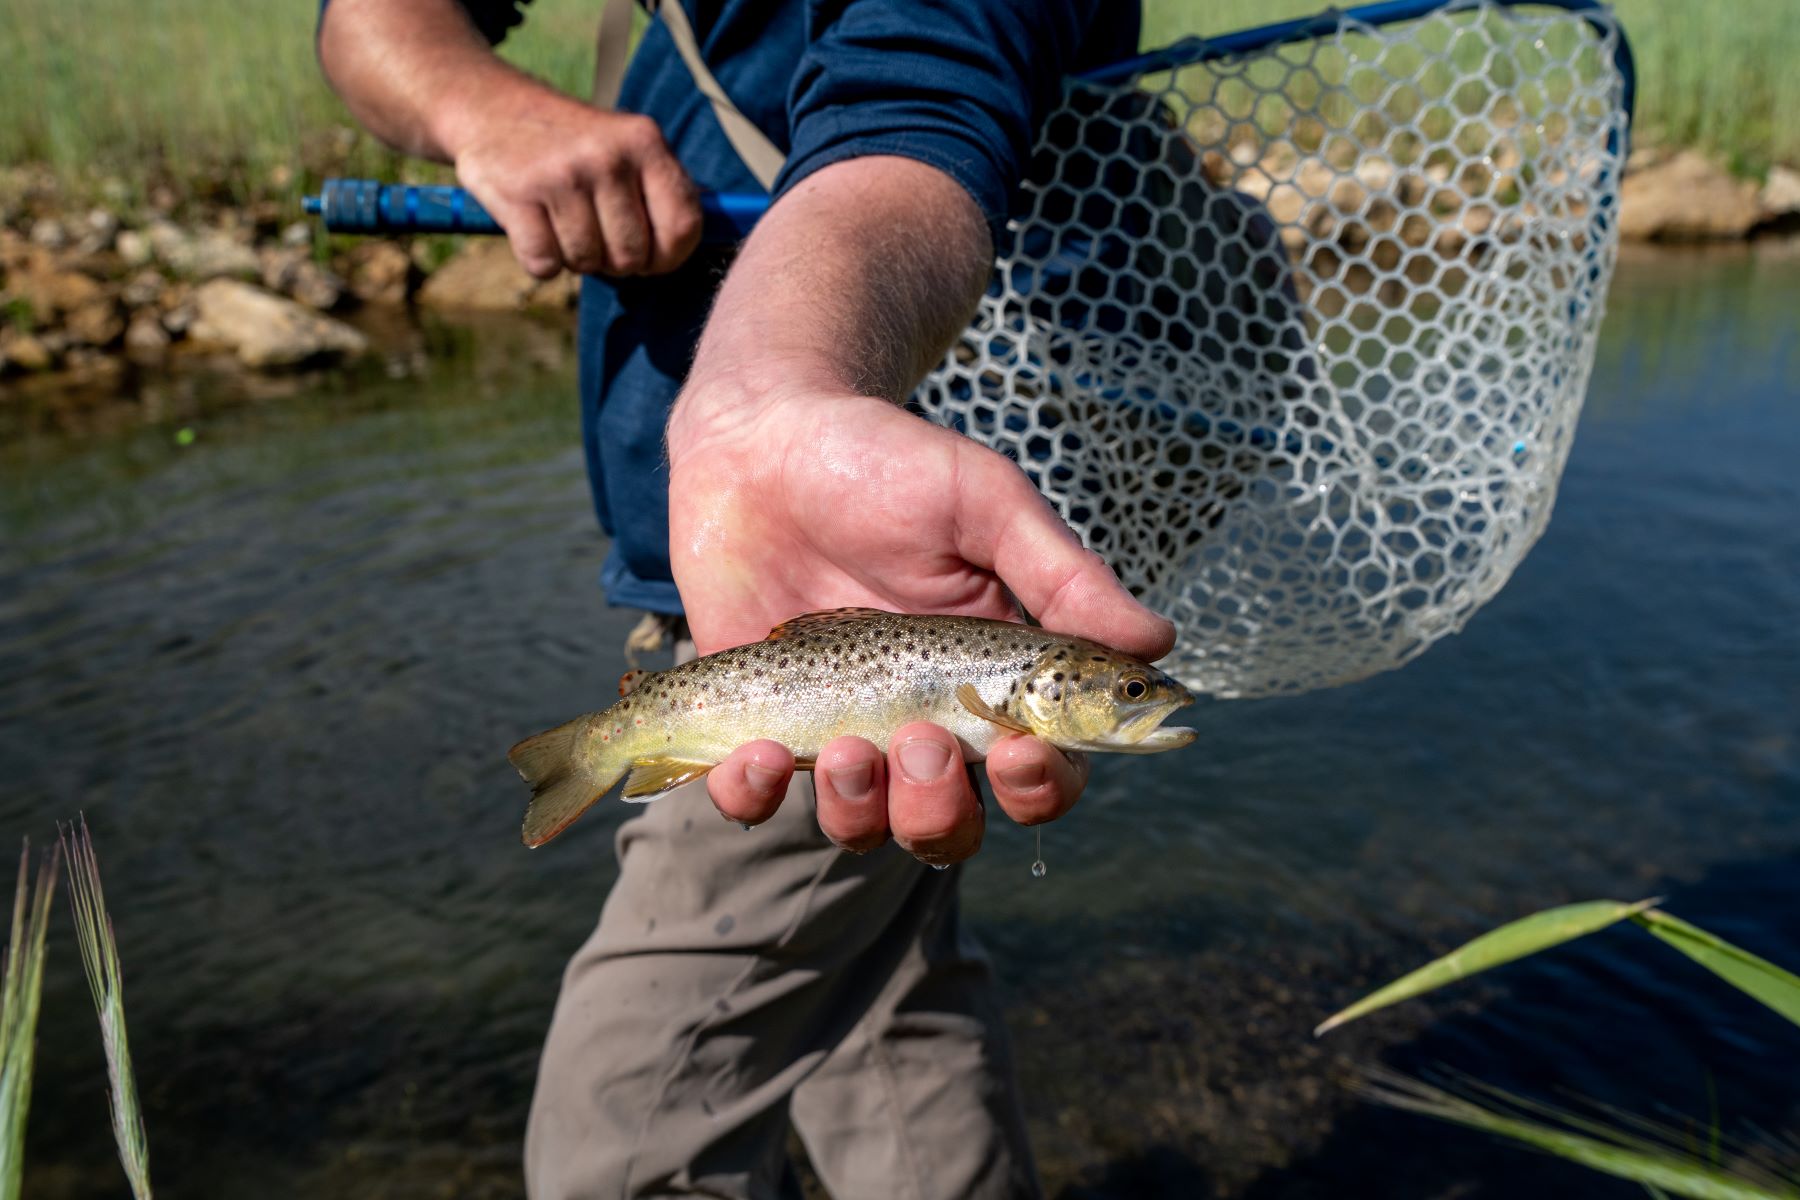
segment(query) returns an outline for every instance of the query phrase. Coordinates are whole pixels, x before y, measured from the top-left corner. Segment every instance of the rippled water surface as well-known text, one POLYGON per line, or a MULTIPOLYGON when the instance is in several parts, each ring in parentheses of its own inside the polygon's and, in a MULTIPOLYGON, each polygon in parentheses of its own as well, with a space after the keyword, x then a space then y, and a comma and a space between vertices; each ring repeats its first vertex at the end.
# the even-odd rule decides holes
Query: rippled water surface
MULTIPOLYGON (((1102 761, 1088 799, 1044 838, 1049 877, 1032 880, 1030 835, 998 824, 966 877, 967 913, 1001 966, 1047 1181, 1065 1196, 1626 1196, 1572 1169, 1356 1103, 1341 1082, 1356 1063, 1449 1067, 1545 1096, 1572 1091, 1757 1141, 1800 1125, 1800 1034, 1627 929, 1313 1042, 1306 1032, 1324 1013, 1453 942, 1523 911, 1581 897, 1666 895, 1668 908, 1781 962, 1800 963, 1800 259, 1733 254, 1629 259, 1621 265, 1587 410, 1551 529, 1508 588, 1468 628, 1401 672, 1303 699, 1212 704, 1197 715, 1201 743, 1176 757, 1102 761)), ((605 609, 593 584, 603 548, 586 504, 563 331, 512 325, 443 330, 370 370, 251 393, 227 378, 149 397, 124 420, 16 403, 0 412, 0 846, 85 809, 95 830, 126 966, 129 1010, 161 1196, 513 1196, 524 1108, 562 962, 590 927, 613 873, 609 836, 626 811, 609 804, 545 852, 518 847, 519 787, 502 754, 516 736, 590 707, 614 688, 629 616, 605 609)), ((122 1195, 108 1139, 97 1041, 67 922, 58 918, 47 985, 27 1193, 46 1198, 122 1195)))

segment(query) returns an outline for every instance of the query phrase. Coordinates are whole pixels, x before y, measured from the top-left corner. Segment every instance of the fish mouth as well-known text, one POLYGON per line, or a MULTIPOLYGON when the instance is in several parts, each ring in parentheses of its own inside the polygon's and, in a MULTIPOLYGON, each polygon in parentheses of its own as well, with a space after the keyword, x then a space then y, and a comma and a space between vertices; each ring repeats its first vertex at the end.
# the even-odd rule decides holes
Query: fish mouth
POLYGON ((1165 727, 1161 724, 1178 709, 1193 702, 1190 697, 1155 706, 1122 724, 1108 740, 1090 748, 1104 752, 1135 754, 1152 754, 1181 748, 1193 742, 1198 735, 1198 730, 1184 727, 1165 727))
POLYGON ((1175 726, 1177 727, 1159 727, 1151 731, 1143 738, 1134 743, 1131 748, 1134 752, 1145 753, 1153 753, 1182 748, 1193 742, 1198 737, 1198 731, 1192 728, 1175 726))

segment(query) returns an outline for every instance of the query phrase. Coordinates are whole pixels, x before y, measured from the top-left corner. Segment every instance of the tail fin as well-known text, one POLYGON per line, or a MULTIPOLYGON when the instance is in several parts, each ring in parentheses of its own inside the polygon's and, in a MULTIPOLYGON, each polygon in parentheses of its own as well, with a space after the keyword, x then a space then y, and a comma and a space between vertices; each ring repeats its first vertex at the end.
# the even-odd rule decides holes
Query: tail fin
POLYGON ((578 738, 589 726, 589 717, 584 715, 553 729, 522 740, 509 751, 508 759, 534 790, 523 821, 522 838, 527 847, 537 848, 555 837, 597 801, 616 781, 618 773, 603 779, 576 760, 578 738))

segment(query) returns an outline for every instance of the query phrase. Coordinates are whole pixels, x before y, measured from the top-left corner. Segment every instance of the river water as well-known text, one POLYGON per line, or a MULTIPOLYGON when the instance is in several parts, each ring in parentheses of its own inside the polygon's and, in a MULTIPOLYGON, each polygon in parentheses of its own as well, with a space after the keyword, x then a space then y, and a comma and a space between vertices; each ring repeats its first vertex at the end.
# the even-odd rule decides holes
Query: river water
MULTIPOLYGON (((1633 1196, 1570 1167, 1358 1102, 1343 1083, 1362 1064, 1457 1071, 1552 1099, 1573 1093, 1760 1145, 1800 1129, 1800 1033, 1635 931, 1623 928, 1314 1042, 1307 1032, 1323 1015, 1453 943, 1520 913, 1577 898, 1667 896, 1666 908, 1793 967, 1800 951, 1800 258, 1738 253, 1628 257, 1620 267, 1585 416, 1550 530, 1507 588, 1468 628, 1401 672, 1304 698, 1206 706, 1197 748, 1156 759, 1099 761, 1088 798, 1045 836, 1048 878, 1030 878, 1031 836, 997 821, 965 880, 966 910, 1004 976, 1032 1120, 1051 1193, 1074 1197, 1633 1196)), ((604 608, 594 585, 600 554, 575 443, 567 332, 528 323, 424 328, 369 368, 251 388, 230 376, 149 382, 129 406, 0 405, 0 845, 85 811, 93 827, 125 963, 129 1017, 160 1196, 511 1196, 536 1055, 564 959, 588 931, 614 872, 609 837, 627 810, 606 804, 550 849, 528 854, 516 842, 521 796, 504 747, 611 694, 630 617, 604 608)), ((108 1136, 98 1041, 66 916, 58 915, 47 982, 26 1192, 43 1200, 124 1194, 108 1136)))

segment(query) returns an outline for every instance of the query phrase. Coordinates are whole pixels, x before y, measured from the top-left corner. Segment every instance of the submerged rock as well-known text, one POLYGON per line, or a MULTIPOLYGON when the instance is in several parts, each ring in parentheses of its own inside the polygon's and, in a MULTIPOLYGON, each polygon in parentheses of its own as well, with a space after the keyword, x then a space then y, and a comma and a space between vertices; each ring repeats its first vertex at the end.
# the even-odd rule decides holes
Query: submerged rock
POLYGON ((195 321, 188 334, 194 339, 227 347, 246 365, 262 368, 287 367, 318 360, 356 357, 368 349, 367 339, 360 332, 343 323, 321 315, 297 303, 254 286, 233 280, 215 279, 194 292, 195 321))
POLYGON ((1620 235, 1629 240, 1692 241, 1745 237, 1762 216, 1755 184, 1738 179, 1698 152, 1686 150, 1626 176, 1621 189, 1620 235))

